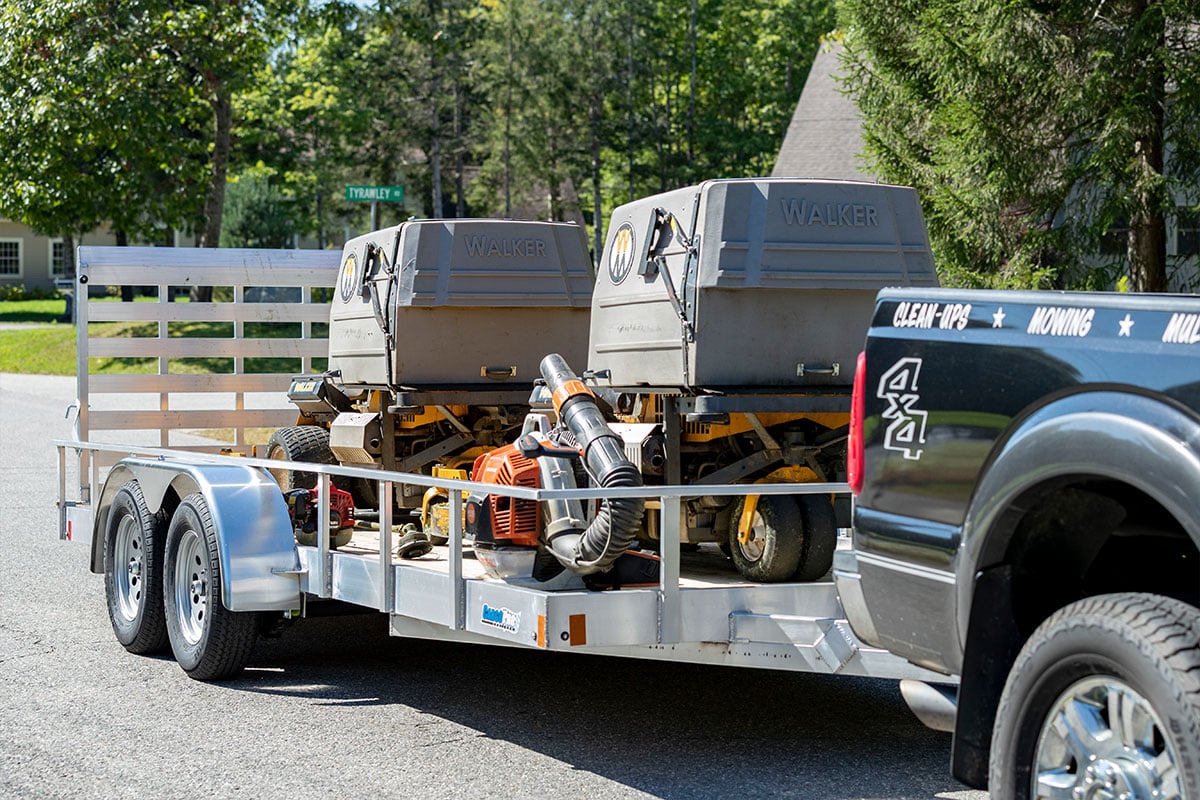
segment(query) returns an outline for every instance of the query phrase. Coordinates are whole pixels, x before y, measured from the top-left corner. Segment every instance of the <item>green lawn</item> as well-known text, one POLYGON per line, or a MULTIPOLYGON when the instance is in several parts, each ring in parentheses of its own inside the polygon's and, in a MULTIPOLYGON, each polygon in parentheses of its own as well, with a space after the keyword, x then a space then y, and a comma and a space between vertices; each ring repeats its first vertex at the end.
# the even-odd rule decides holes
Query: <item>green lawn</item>
POLYGON ((55 300, 36 300, 6 301, 0 302, 0 323, 36 323, 51 324, 58 323, 59 318, 65 313, 65 299, 55 300))
MULTIPOLYGON (((18 328, 0 329, 0 373, 14 373, 75 376, 77 366, 75 325, 55 322, 63 309, 63 300, 0 302, 0 323, 32 323, 18 328)), ((89 374, 152 374, 158 371, 157 358, 91 358, 89 362, 89 374)), ((214 356, 205 358, 172 359, 167 367, 171 373, 231 373, 234 365, 233 358, 214 356)), ((178 322, 169 324, 168 337, 232 338, 233 323, 178 322)), ((113 322, 92 324, 90 328, 92 337, 154 337, 158 330, 154 323, 113 322)), ((300 336, 300 323, 247 323, 246 335, 251 338, 289 338, 300 336)), ((246 359, 245 371, 255 373, 297 373, 301 367, 300 359, 246 359)), ((324 335, 324 325, 314 325, 314 335, 324 335)), ((324 369, 324 359, 315 361, 314 368, 324 369)))

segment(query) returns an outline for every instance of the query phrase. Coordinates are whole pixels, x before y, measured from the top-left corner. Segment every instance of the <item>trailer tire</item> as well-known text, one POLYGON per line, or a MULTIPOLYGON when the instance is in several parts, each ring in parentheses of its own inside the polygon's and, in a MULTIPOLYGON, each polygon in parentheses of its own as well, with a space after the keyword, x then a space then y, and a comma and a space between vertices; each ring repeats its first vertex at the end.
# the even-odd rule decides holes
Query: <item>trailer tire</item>
POLYGON ((802 582, 811 582, 819 579, 828 573, 831 568, 837 544, 837 526, 835 513, 830 497, 823 495, 802 495, 797 497, 804 529, 804 540, 800 562, 793 579, 802 582))
POLYGON ((259 632, 259 615, 254 612, 232 612, 224 605, 217 535, 208 505, 203 495, 197 493, 187 496, 175 511, 167 534, 164 597, 169 638, 176 660, 190 677, 203 681, 224 679, 239 673, 248 661, 259 632))
POLYGON ((1147 594, 1127 593, 1093 597, 1066 606, 1044 622, 1024 645, 1008 676, 997 711, 990 761, 991 797, 1018 800, 1033 797, 1035 785, 1058 787, 1059 794, 1118 796, 1200 797, 1200 611, 1180 600, 1147 594))
POLYGON ((804 546, 804 529, 800 508, 794 497, 781 495, 759 496, 752 521, 749 542, 739 542, 738 529, 747 498, 741 498, 735 503, 730 522, 728 540, 731 557, 741 576, 756 582, 778 582, 790 579, 799 568, 804 546))
POLYGON ((105 528, 103 549, 106 599, 109 617, 117 639, 128 652, 141 655, 162 652, 167 648, 168 640, 163 599, 163 557, 166 535, 166 522, 164 514, 150 514, 138 481, 131 480, 120 487, 111 504, 105 528))

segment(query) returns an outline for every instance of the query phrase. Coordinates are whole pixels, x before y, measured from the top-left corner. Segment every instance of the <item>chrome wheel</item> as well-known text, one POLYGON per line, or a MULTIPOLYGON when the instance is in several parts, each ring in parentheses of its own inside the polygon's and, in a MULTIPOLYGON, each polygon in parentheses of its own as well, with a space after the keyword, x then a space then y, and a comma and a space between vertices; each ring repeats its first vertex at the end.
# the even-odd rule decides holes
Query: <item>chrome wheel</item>
POLYGON ((208 609, 209 589, 209 580, 206 554, 203 541, 195 530, 187 530, 182 535, 174 565, 174 596, 176 617, 185 640, 193 645, 199 642, 203 633, 208 609))
POLYGON ((141 526, 136 517, 127 514, 120 518, 113 542, 113 586, 117 612, 127 621, 134 621, 140 612, 144 601, 145 571, 145 545, 143 541, 141 526))
POLYGON ((1163 724, 1151 705, 1143 696, 1119 679, 1108 676, 1092 676, 1073 683, 1055 702, 1043 725, 1037 743, 1030 796, 1052 800, 1170 800, 1183 797, 1177 757, 1163 724))

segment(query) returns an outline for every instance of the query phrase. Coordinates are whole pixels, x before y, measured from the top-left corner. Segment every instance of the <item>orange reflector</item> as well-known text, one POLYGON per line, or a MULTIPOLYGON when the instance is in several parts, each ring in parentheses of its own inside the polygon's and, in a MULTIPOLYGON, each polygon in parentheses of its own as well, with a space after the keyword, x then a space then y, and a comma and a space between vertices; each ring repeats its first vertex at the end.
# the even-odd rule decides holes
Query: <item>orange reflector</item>
POLYGON ((574 614, 569 616, 569 644, 572 646, 582 646, 587 644, 586 621, 586 614, 574 614))
POLYGON ((538 615, 537 622, 537 646, 544 648, 546 647, 546 615, 538 615))

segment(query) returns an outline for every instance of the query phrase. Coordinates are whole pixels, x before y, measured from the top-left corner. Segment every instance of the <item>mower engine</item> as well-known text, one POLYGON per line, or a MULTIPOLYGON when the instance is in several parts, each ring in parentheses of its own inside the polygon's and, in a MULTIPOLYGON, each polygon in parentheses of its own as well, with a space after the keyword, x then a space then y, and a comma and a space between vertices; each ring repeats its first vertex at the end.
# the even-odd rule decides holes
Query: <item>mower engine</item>
MULTIPOLYGON (((540 541, 541 524, 539 504, 535 501, 490 494, 472 493, 467 500, 465 515, 467 534, 473 538, 476 557, 490 577, 506 579, 531 577, 540 541)), ((535 460, 524 455, 515 443, 481 454, 474 463, 472 474, 476 481, 498 485, 540 488, 539 466, 535 460)))
MULTIPOLYGON (((317 533, 319 529, 319 486, 309 489, 302 488, 290 490, 284 493, 284 497, 297 542, 304 545, 315 546, 317 542, 317 533)), ((350 541, 355 523, 355 508, 351 494, 330 484, 330 494, 329 498, 331 547, 335 548, 345 545, 350 541)))

